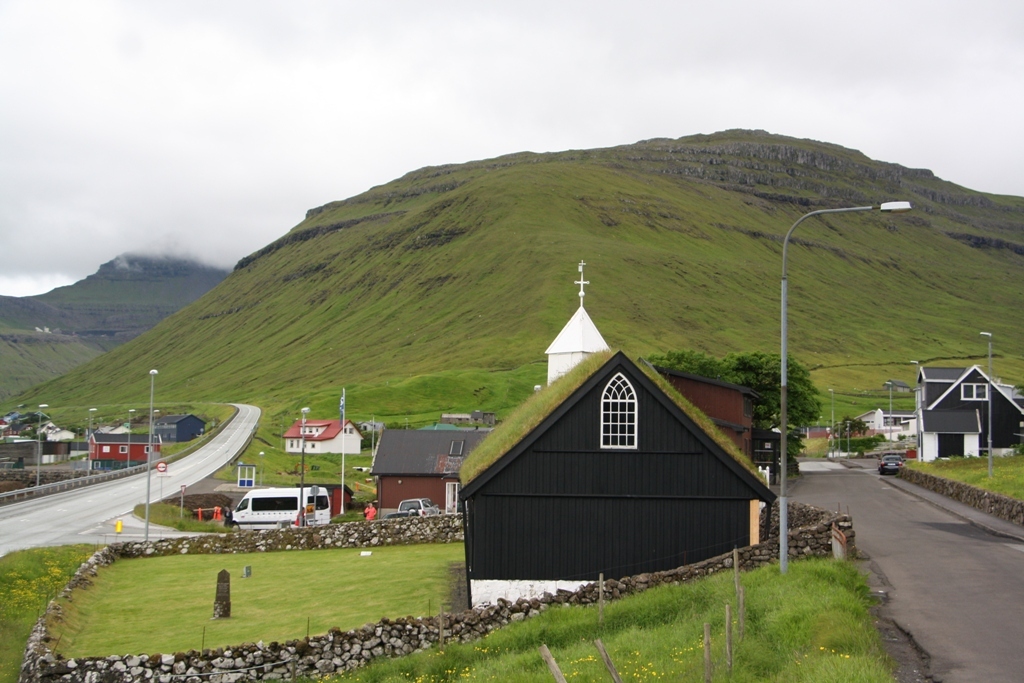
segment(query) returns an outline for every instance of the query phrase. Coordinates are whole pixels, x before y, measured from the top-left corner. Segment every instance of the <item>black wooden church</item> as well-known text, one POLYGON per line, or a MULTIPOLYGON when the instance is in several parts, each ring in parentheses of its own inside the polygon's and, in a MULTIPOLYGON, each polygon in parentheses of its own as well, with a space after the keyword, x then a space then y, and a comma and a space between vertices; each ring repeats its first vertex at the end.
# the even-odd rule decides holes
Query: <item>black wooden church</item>
POLYGON ((758 542, 760 502, 771 503, 775 498, 748 461, 724 435, 714 435, 715 426, 661 380, 620 353, 595 357, 532 398, 520 411, 536 413, 525 418, 513 415, 475 450, 463 467, 463 500, 468 580, 482 580, 595 580, 602 571, 608 579, 678 567, 758 542), (566 396, 544 406, 545 391, 566 396))

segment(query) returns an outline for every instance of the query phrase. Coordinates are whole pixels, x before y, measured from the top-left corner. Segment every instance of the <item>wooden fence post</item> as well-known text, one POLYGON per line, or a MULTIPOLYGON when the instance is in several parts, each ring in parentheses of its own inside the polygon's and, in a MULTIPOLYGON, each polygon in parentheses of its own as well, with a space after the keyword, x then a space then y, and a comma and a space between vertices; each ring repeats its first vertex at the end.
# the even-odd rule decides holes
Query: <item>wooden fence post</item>
POLYGON ((445 641, 444 630, 445 625, 443 603, 440 605, 439 618, 439 651, 443 652, 444 645, 445 641))
POLYGON ((599 575, 599 625, 603 625, 604 597, 604 575, 602 571, 599 575))
POLYGON ((725 603, 726 639, 726 660, 728 670, 731 674, 733 666, 733 653, 732 630, 732 614, 731 603, 725 603))
POLYGON ((739 559, 738 548, 734 546, 733 553, 734 582, 736 593, 738 594, 740 587, 739 564, 739 559))
POLYGON ((614 682, 615 683, 623 683, 621 678, 613 662, 607 652, 601 640, 598 639, 594 641, 595 646, 598 650, 606 667, 614 682))
POLYGON ((741 641, 744 637, 745 623, 745 589, 741 585, 738 595, 738 636, 741 641))
POLYGON ((557 683, 567 683, 565 678, 545 643, 539 647, 540 653, 553 677, 557 683))
POLYGON ((710 623, 704 623, 703 647, 704 653, 704 679, 705 683, 711 683, 713 670, 712 666, 711 647, 711 630, 710 623))

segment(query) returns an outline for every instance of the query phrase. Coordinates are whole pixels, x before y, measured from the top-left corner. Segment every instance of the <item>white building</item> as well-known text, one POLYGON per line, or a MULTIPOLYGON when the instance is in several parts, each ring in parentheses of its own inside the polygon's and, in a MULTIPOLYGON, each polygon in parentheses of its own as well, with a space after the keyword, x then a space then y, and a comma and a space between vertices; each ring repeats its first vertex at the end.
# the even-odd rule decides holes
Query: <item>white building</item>
POLYGON ((585 310, 583 303, 584 295, 584 285, 590 282, 583 280, 583 268, 586 264, 581 261, 579 265, 580 280, 573 283, 580 285, 580 306, 545 352, 548 356, 548 369, 547 380, 549 385, 566 373, 591 354, 608 350, 609 347, 585 310))
POLYGON ((346 419, 343 426, 339 420, 306 420, 305 425, 298 419, 284 435, 287 453, 302 453, 303 445, 307 454, 332 453, 355 455, 360 453, 362 435, 353 423, 346 419))

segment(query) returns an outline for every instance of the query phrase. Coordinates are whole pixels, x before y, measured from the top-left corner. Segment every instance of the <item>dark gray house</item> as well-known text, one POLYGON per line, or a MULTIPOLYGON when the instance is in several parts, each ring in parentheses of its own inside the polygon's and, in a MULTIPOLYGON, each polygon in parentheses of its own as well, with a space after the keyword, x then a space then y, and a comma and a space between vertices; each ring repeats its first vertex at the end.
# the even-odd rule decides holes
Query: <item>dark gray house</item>
POLYGON ((403 499, 429 497, 444 512, 457 512, 460 468, 466 456, 490 433, 489 429, 402 430, 384 429, 373 460, 371 474, 376 478, 379 507, 382 511, 396 509, 403 499))
POLYGON ((515 592, 527 584, 536 592, 567 586, 557 582, 593 581, 601 573, 610 578, 675 568, 760 541, 760 506, 776 499, 749 461, 706 415, 697 410, 652 369, 639 367, 621 353, 594 355, 530 399, 473 452, 462 468, 466 558, 472 602, 496 599, 505 586, 515 592))
POLYGON ((167 415, 154 419, 154 434, 160 436, 164 442, 187 442, 204 433, 206 423, 201 419, 191 414, 185 415, 167 415))
POLYGON ((987 455, 989 418, 988 411, 991 404, 993 453, 997 455, 1005 454, 1024 440, 1024 398, 1020 397, 1013 386, 992 381, 979 365, 966 368, 923 367, 919 370, 917 391, 918 435, 919 458, 923 461, 931 461, 939 457, 987 455))

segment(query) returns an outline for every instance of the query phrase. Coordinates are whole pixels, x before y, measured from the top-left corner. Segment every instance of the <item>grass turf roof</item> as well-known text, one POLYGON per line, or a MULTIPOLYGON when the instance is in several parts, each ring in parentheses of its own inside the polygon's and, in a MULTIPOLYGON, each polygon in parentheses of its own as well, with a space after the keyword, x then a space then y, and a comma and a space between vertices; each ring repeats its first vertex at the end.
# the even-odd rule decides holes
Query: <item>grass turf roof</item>
MULTIPOLYGON (((591 355, 557 381, 532 395, 507 418, 468 455, 460 470, 460 478, 463 486, 467 485, 507 453, 533 430, 615 355, 614 350, 591 355)), ((753 465, 705 414, 685 398, 658 373, 642 363, 636 366, 719 446, 731 457, 756 476, 761 477, 753 465)))

